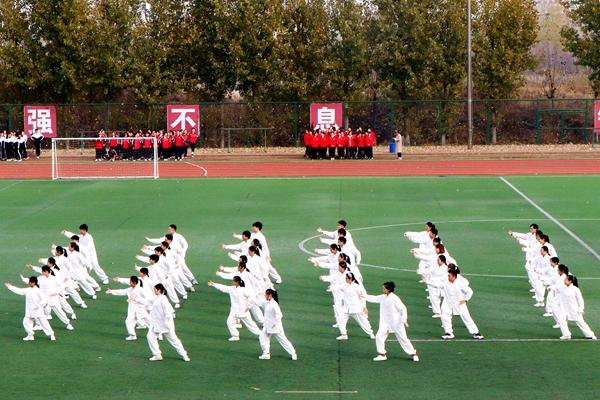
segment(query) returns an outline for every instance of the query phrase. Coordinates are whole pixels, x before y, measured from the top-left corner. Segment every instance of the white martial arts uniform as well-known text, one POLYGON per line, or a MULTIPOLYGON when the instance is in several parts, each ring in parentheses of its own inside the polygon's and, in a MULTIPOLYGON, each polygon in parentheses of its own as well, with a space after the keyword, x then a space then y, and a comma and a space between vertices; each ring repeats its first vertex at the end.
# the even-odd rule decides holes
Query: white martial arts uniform
POLYGON ((441 301, 443 288, 448 278, 448 268, 446 264, 438 265, 436 257, 435 266, 429 267, 429 275, 427 281, 426 280, 429 296, 432 312, 434 316, 441 315, 441 301))
POLYGON ((253 301, 251 292, 245 287, 226 286, 218 283, 213 283, 213 287, 218 290, 229 295, 231 303, 229 315, 227 319, 227 326, 232 339, 239 339, 239 332, 236 326, 240 320, 247 328, 250 332, 256 335, 260 335, 261 331, 260 330, 252 318, 249 311, 251 302, 253 301))
MULTIPOLYGON (((65 324, 69 327, 70 322, 62 306, 61 300, 62 287, 61 283, 57 277, 53 275, 46 276, 41 274, 38 278, 38 283, 39 287, 46 299, 47 305, 45 309, 46 318, 51 320, 51 311, 65 324)), ((21 280, 25 283, 30 282, 26 277, 21 280)))
MULTIPOLYGON (((321 231, 320 233, 326 237, 321 237, 320 240, 322 243, 331 244, 336 244, 338 243, 339 235, 337 230, 333 231, 321 231)), ((354 244, 353 239, 351 232, 345 229, 346 233, 345 237, 348 244, 349 243, 354 244)))
POLYGON ((259 336, 259 341, 263 355, 270 355, 270 340, 271 336, 275 336, 276 339, 286 352, 291 355, 295 360, 296 356, 296 352, 292 344, 286 336, 282 324, 282 313, 278 303, 273 299, 263 301, 262 306, 264 310, 264 314, 265 320, 263 329, 259 336))
POLYGON ((448 334, 453 335, 452 319, 453 315, 459 315, 471 335, 478 334, 479 330, 470 315, 466 302, 470 300, 473 294, 473 290, 468 285, 468 280, 457 278, 454 282, 446 281, 442 291, 443 301, 441 307, 441 315, 443 330, 448 334), (461 304, 462 300, 466 303, 461 304))
MULTIPOLYGON (((133 337, 137 336, 135 331, 136 323, 143 326, 149 326, 150 322, 147 310, 147 304, 149 299, 146 298, 146 293, 139 283, 135 287, 131 287, 124 289, 112 289, 107 293, 118 296, 127 296, 127 301, 128 305, 127 316, 125 322, 126 328, 129 336, 133 337)), ((129 284, 129 280, 127 280, 127 284, 129 284)))
POLYGON ((218 271, 216 274, 220 277, 227 280, 232 280, 235 276, 239 276, 244 282, 245 286, 252 295, 255 302, 250 302, 250 311, 258 323, 263 324, 264 322, 264 316, 262 310, 258 305, 261 299, 264 299, 264 294, 265 290, 263 281, 259 281, 256 277, 245 269, 241 273, 237 268, 235 272, 218 271))
POLYGON ((342 285, 332 285, 332 290, 339 290, 341 293, 341 302, 339 306, 340 311, 337 315, 337 320, 339 331, 342 336, 347 336, 347 324, 349 317, 352 317, 359 325, 364 332, 371 337, 374 338, 374 334, 367 316, 364 312, 366 305, 365 298, 366 294, 364 289, 361 284, 344 282, 342 285))
POLYGON ((25 315, 23 319, 23 326, 27 334, 26 340, 33 340, 34 334, 34 323, 40 326, 46 335, 52 338, 54 333, 46 317, 44 310, 47 304, 47 300, 43 292, 37 287, 18 288, 12 285, 8 285, 7 288, 14 293, 25 297, 25 315))
POLYGON ((563 338, 571 338, 571 333, 568 327, 568 321, 572 321, 576 323, 579 328, 586 338, 597 338, 589 326, 583 319, 584 309, 584 301, 579 288, 572 284, 567 287, 564 283, 563 286, 559 291, 559 301, 561 309, 561 317, 558 322, 560 327, 563 338))
POLYGON ((163 295, 159 295, 148 302, 148 310, 150 310, 150 324, 147 336, 147 340, 151 351, 154 357, 161 359, 162 355, 159 347, 158 338, 161 334, 173 347, 179 355, 186 359, 188 355, 175 331, 174 318, 174 311, 167 298, 163 295))
POLYGON ((376 342, 377 352, 382 355, 386 354, 385 342, 390 332, 394 333, 400 345, 405 352, 410 355, 415 355, 416 351, 406 334, 406 325, 408 316, 406 307, 398 296, 393 293, 383 294, 378 296, 368 295, 364 298, 369 302, 380 304, 380 313, 379 328, 376 337, 376 342))
MULTIPOLYGON (((94 240, 92 236, 88 231, 84 234, 76 234, 79 238, 79 242, 80 250, 85 256, 89 262, 89 266, 96 274, 103 284, 108 284, 108 277, 102 268, 99 263, 95 246, 94 240)), ((64 235, 69 238, 75 235, 73 232, 65 231, 64 235)))

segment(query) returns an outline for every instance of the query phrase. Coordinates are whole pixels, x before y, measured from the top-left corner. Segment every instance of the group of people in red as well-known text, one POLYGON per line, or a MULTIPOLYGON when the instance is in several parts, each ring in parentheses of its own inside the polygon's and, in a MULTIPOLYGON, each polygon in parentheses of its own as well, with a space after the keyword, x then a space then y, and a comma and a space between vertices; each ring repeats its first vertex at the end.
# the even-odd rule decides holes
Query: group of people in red
POLYGON ((373 129, 369 128, 364 132, 360 127, 355 132, 350 128, 347 129, 337 128, 323 130, 319 129, 313 130, 306 130, 303 137, 305 149, 305 157, 311 159, 373 159, 373 148, 376 144, 377 140, 377 134, 373 129))
POLYGON ((181 131, 150 131, 144 132, 140 129, 136 134, 132 131, 128 131, 124 137, 113 131, 109 137, 104 130, 100 130, 97 138, 93 141, 96 161, 109 160, 113 161, 118 160, 125 160, 138 161, 152 160, 154 157, 154 142, 153 138, 156 138, 158 154, 158 158, 164 160, 182 160, 188 156, 188 149, 191 149, 191 157, 194 157, 194 153, 200 137, 194 128, 189 132, 185 130, 181 131))

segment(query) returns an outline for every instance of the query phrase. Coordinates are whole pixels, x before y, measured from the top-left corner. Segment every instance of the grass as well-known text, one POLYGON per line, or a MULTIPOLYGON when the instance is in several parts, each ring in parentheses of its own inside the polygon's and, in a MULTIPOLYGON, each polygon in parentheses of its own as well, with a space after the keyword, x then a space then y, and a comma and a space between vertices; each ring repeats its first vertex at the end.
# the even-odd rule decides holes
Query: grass
MULTIPOLYGON (((176 223, 189 242, 188 264, 202 283, 177 314, 176 329, 193 361, 184 364, 166 342, 161 344, 165 361, 151 364, 147 359, 150 355, 143 330, 137 342, 125 342, 125 299, 102 294, 97 301, 88 300, 89 310, 77 310, 76 331, 68 332, 54 319, 57 342, 49 343, 40 332, 34 342, 21 342, 24 299, 0 288, 0 341, 2 348, 2 399, 115 399, 163 399, 378 398, 445 399, 457 397, 480 399, 596 398, 600 387, 597 363, 600 353, 597 341, 498 342, 493 339, 556 339, 560 335, 532 304, 525 279, 469 275, 524 275, 522 253, 505 230, 523 231, 535 220, 550 236, 562 259, 579 277, 586 304, 586 321, 600 334, 600 262, 585 249, 496 177, 439 178, 267 179, 224 179, 136 181, 0 181, 1 227, 0 280, 18 283, 18 274, 29 272, 22 266, 48 254, 51 243, 64 243, 59 230, 87 223, 94 236, 101 263, 110 276, 131 274, 135 256, 145 237, 161 235, 169 223, 176 223), (364 266, 365 286, 370 293, 379 293, 381 281, 394 280, 409 312, 409 334, 422 360, 413 364, 394 341, 388 344, 389 361, 374 364, 375 346, 354 323, 349 321, 349 342, 336 343, 330 297, 317 277, 322 273, 310 264, 297 244, 315 234, 318 226, 333 229, 338 218, 346 218, 366 264, 397 269, 414 269, 417 263, 408 252, 412 245, 401 236, 405 230, 420 230, 427 219, 436 222, 451 254, 459 261, 475 292, 469 310, 488 341, 420 341, 440 338, 439 320, 431 319, 424 292, 414 273, 364 266), (220 264, 230 264, 220 243, 234 243, 230 233, 243 230, 257 219, 263 222, 275 265, 285 280, 279 289, 286 333, 297 349, 300 361, 292 362, 274 340, 271 361, 258 361, 259 341, 243 329, 240 342, 229 344, 225 321, 229 307, 229 297, 205 285, 220 264), (352 394, 281 394, 276 391, 358 391, 352 394)), ((509 177, 509 181, 598 252, 600 244, 599 176, 553 177, 509 177)), ((456 339, 468 339, 465 327, 455 318, 456 339)), ((378 323, 378 308, 370 306, 370 320, 375 329, 378 323)), ((321 247, 317 239, 309 239, 305 248, 321 247)), ((573 338, 582 337, 577 327, 572 326, 573 338)))

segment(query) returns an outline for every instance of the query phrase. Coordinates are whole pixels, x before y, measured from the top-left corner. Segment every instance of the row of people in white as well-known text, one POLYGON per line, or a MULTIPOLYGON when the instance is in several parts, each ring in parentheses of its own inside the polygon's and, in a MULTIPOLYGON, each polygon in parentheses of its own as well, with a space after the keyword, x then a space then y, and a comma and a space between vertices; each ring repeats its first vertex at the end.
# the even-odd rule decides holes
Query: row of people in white
POLYGON ((584 319, 584 301, 576 279, 569 271, 568 267, 560 262, 556 249, 550 242, 549 237, 540 230, 538 225, 534 223, 529 226, 529 232, 520 233, 509 230, 508 233, 511 237, 515 238, 525 254, 525 267, 533 295, 536 300, 535 307, 545 307, 544 317, 553 317, 555 323, 553 327, 561 330, 560 339, 565 340, 571 339, 571 333, 568 326, 568 321, 574 321, 586 338, 595 340, 596 336, 584 319))
POLYGON ((80 251, 87 263, 88 268, 94 271, 103 284, 108 284, 109 282, 108 277, 100 265, 98 259, 97 253, 93 236, 88 231, 88 224, 81 224, 79 228, 80 231, 78 235, 66 230, 61 231, 62 234, 72 240, 74 240, 78 243, 80 251))
POLYGON ((419 282, 427 285, 426 290, 432 311, 432 317, 441 319, 443 332, 442 338, 447 340, 455 338, 453 328, 452 319, 454 315, 460 316, 470 335, 475 339, 480 340, 484 338, 480 333, 468 310, 467 303, 473 295, 473 291, 468 280, 462 276, 456 260, 451 256, 439 237, 437 227, 431 222, 426 222, 424 231, 418 232, 405 232, 404 237, 414 243, 418 244, 417 248, 411 249, 411 254, 419 260, 417 271, 421 278, 419 282))

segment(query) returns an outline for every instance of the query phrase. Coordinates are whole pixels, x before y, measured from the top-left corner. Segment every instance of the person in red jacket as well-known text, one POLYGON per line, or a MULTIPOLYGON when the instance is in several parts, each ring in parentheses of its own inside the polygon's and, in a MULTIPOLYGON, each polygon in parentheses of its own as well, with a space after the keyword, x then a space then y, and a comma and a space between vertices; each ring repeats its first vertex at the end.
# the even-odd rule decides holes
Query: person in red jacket
POLYGON ((365 157, 365 134, 362 130, 362 128, 359 128, 357 132, 357 144, 358 148, 357 153, 357 159, 364 159, 365 157))
POLYGON ((319 136, 319 159, 323 159, 327 157, 327 150, 329 146, 330 138, 330 136, 328 132, 320 131, 319 136))
POLYGON ((303 143, 305 147, 305 152, 304 157, 307 158, 312 158, 311 153, 313 137, 312 133, 308 130, 305 130, 303 137, 303 143))
POLYGON ((329 156, 330 160, 334 160, 335 158, 336 149, 338 145, 338 136, 336 131, 335 130, 331 130, 328 136, 328 148, 329 156))
POLYGON ((351 159, 356 159, 357 153, 358 142, 358 138, 357 135, 353 132, 351 128, 349 128, 348 131, 348 140, 347 157, 351 159))
POLYGON ((106 139, 106 135, 104 131, 105 130, 100 130, 99 133, 98 138, 93 140, 93 143, 95 151, 95 161, 101 161, 106 153, 105 145, 106 139))
POLYGON ((143 139, 143 152, 142 159, 145 160, 152 160, 153 158, 153 146, 154 148, 153 142, 150 131, 149 132, 148 130, 143 139))
POLYGON ((175 134, 174 140, 175 150, 175 159, 178 160, 182 160, 184 156, 186 146, 185 141, 185 139, 182 132, 178 130, 175 134))
POLYGON ((143 140, 142 133, 140 130, 136 135, 133 141, 133 161, 142 159, 143 156, 142 151, 142 146, 143 140))
POLYGON ((125 139, 123 140, 122 145, 122 159, 125 160, 129 160, 132 158, 133 136, 133 132, 129 131, 128 131, 125 139))
POLYGON ((376 133, 373 129, 369 128, 367 132, 366 139, 366 158, 369 159, 373 159, 373 148, 376 144, 377 137, 376 133))
POLYGON ((198 142, 199 136, 199 134, 197 133, 195 128, 193 128, 190 133, 188 138, 191 151, 191 156, 194 157, 195 155, 195 149, 198 142))
POLYGON ((170 131, 165 133, 164 134, 161 139, 161 145, 163 149, 163 159, 166 160, 171 158, 172 156, 172 134, 170 131))
POLYGON ((338 133, 337 150, 338 158, 343 159, 345 158, 346 152, 345 150, 348 146, 348 138, 345 131, 341 129, 340 129, 338 133))

